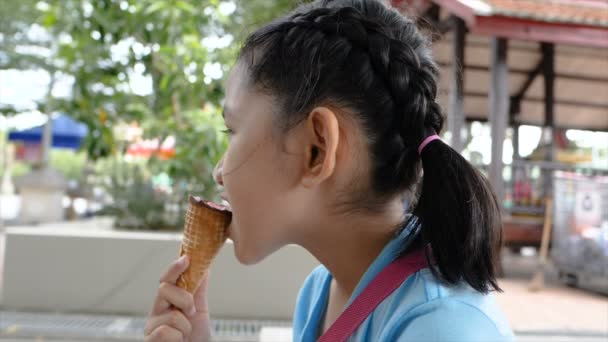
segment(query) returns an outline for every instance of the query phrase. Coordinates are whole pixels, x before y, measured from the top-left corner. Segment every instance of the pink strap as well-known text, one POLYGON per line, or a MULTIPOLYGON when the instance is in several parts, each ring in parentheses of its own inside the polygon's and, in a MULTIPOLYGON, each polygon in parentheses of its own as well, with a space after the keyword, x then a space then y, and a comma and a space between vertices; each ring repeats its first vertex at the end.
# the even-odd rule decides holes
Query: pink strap
POLYGON ((436 134, 429 136, 425 139, 423 141, 419 146, 418 149, 419 156, 422 152, 425 147, 431 142, 435 140, 439 140, 442 138, 436 134))
POLYGON ((427 262, 423 247, 422 248, 398 258, 382 270, 368 285, 360 294, 344 311, 326 332, 319 338, 318 342, 331 342, 346 341, 363 322, 375 309, 378 305, 401 285, 409 276, 427 266, 427 262))

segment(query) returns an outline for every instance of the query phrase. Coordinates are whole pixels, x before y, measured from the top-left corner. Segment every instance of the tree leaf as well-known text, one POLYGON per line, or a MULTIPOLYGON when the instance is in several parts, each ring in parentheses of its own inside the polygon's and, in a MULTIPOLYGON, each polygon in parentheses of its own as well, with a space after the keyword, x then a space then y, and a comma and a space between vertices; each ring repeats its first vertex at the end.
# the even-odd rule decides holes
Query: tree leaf
POLYGON ((160 11, 168 8, 168 2, 164 1, 156 1, 146 8, 144 12, 145 15, 150 15, 160 11))
POLYGON ((184 1, 177 1, 175 5, 176 5, 176 7, 181 9, 186 12, 192 15, 198 14, 197 13, 197 9, 192 5, 184 1))

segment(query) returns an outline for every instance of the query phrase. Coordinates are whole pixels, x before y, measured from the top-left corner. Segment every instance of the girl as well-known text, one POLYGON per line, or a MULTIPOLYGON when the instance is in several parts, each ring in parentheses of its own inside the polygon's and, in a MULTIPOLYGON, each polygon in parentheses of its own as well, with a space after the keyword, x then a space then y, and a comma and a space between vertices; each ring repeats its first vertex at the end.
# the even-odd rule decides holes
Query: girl
MULTIPOLYGON (((514 338, 490 291, 500 291, 496 278, 496 261, 501 241, 500 208, 486 179, 455 151, 438 139, 444 120, 436 100, 438 68, 432 60, 428 43, 413 22, 375 0, 317 0, 254 32, 246 41, 227 83, 224 116, 231 143, 215 171, 215 179, 224 189, 223 197, 230 203, 234 217, 228 230, 239 262, 252 265, 287 244, 298 244, 310 252, 321 262, 304 283, 297 300, 293 324, 293 341, 428 341, 506 341, 514 338), (413 203, 410 215, 403 212, 404 199, 413 203)), ((177 278, 187 267, 188 259, 178 259, 163 276, 145 331, 146 341, 208 341, 210 337, 206 295, 207 283, 205 279, 193 297, 174 285, 177 278)))

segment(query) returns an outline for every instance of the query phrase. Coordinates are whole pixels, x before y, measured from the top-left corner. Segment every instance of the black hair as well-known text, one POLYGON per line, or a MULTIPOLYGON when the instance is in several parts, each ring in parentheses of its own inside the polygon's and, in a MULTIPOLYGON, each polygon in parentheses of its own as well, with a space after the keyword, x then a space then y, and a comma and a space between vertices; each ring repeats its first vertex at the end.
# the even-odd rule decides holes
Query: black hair
POLYGON ((422 226, 419 244, 430 245, 434 262, 431 269, 438 278, 451 285, 463 280, 482 293, 500 289, 495 279, 498 254, 501 242, 500 210, 495 197, 486 179, 457 152, 441 141, 432 141, 419 156, 417 149, 425 137, 441 131, 443 124, 441 109, 436 101, 438 69, 432 58, 428 40, 418 29, 412 20, 374 0, 319 0, 301 6, 285 17, 276 20, 252 33, 245 42, 238 60, 247 62, 247 70, 252 83, 276 98, 282 129, 288 129, 305 119, 310 110, 321 104, 330 104, 350 109, 368 137, 372 165, 370 184, 374 196, 369 196, 364 207, 373 208, 369 198, 375 198, 377 204, 413 190, 419 185, 419 196, 413 210, 422 226))

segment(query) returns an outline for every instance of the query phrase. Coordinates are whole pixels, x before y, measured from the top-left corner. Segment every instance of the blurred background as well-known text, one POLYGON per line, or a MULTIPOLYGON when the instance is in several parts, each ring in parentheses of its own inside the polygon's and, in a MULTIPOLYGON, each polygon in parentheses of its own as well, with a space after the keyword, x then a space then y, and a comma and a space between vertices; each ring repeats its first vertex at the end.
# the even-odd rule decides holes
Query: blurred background
MULTIPOLYGON (((225 78, 247 33, 296 6, 296 0, 65 0, 59 1, 1 0, 0 11, 0 341, 143 341, 143 328, 161 273, 177 256, 188 193, 219 201, 211 172, 226 146, 221 113, 225 78)), ((435 57, 441 68, 440 97, 448 122, 443 138, 488 176, 502 204, 504 240, 499 300, 520 341, 608 341, 608 3, 603 0, 392 0, 385 3, 410 16, 432 37, 435 57)), ((297 246, 287 246, 258 265, 244 268, 235 261, 229 241, 214 263, 209 294, 214 333, 218 341, 291 341, 290 321, 299 285, 318 262, 297 246)))

